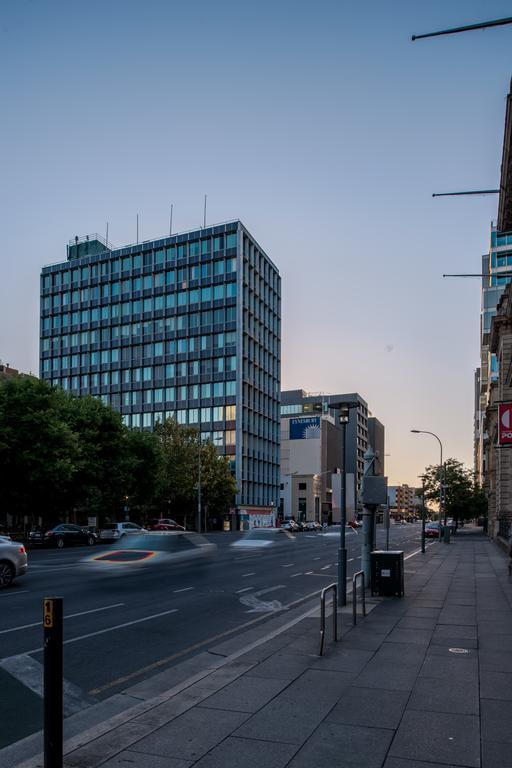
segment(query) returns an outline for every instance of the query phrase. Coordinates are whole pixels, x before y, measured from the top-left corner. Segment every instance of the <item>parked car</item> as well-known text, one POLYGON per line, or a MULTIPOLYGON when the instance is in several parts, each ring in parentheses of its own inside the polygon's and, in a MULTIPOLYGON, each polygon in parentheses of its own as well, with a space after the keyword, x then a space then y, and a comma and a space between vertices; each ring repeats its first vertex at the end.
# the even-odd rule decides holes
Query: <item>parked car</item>
POLYGON ((440 523, 436 522, 430 522, 425 525, 425 536, 433 538, 439 538, 440 532, 440 527, 441 529, 440 523))
POLYGON ((100 540, 102 543, 113 542, 120 539, 127 534, 147 533, 147 529, 143 528, 139 525, 132 522, 127 521, 117 523, 105 524, 100 531, 100 540))
POLYGON ((77 525, 73 524, 58 524, 47 527, 37 527, 30 531, 28 538, 29 543, 33 545, 54 546, 61 548, 65 546, 78 545, 87 545, 92 546, 96 544, 97 540, 97 536, 77 525))
POLYGON ((217 547, 200 534, 191 532, 176 531, 170 532, 150 532, 140 529, 138 533, 128 535, 124 534, 112 546, 98 554, 82 559, 81 566, 90 572, 110 574, 122 574, 137 573, 142 569, 146 570, 154 566, 166 566, 196 560, 203 562, 208 561, 214 556, 217 547))
POLYGON ((184 527, 173 520, 168 518, 161 519, 150 519, 146 525, 147 530, 151 531, 156 530, 177 530, 184 531, 185 529, 184 527))
POLYGON ((19 542, 15 542, 3 537, 0 541, 0 588, 11 586, 15 578, 22 576, 27 572, 27 556, 25 546, 19 542))

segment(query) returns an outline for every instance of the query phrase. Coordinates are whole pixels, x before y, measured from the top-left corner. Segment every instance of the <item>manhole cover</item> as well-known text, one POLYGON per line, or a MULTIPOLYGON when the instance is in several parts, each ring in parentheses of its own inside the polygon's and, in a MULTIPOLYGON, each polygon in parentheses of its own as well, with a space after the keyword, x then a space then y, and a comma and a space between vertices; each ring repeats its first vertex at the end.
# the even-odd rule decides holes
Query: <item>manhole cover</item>
POLYGON ((468 649, 460 648, 449 648, 449 652, 456 654, 465 654, 469 653, 469 650, 468 649))

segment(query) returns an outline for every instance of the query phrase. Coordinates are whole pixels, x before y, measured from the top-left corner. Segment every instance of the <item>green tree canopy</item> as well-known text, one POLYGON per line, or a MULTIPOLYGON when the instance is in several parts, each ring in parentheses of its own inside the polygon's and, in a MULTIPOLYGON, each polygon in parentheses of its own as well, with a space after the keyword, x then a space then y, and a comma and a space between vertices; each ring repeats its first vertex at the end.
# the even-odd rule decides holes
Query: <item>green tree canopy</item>
MULTIPOLYGON (((459 521, 470 519, 486 514, 487 506, 487 501, 484 493, 478 484, 473 472, 467 468, 458 460, 451 458, 444 463, 444 495, 446 516, 459 521)), ((439 465, 431 465, 426 468, 424 473, 425 483, 425 498, 430 501, 438 503, 442 478, 442 471, 439 465)))

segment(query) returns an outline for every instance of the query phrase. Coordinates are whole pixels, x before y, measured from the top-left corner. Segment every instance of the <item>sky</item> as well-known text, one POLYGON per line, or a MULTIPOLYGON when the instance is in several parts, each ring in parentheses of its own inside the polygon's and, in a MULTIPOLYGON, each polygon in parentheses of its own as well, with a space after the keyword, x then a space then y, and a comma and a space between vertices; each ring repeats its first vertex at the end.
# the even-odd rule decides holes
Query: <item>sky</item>
POLYGON ((208 224, 240 218, 279 268, 282 278, 282 388, 333 393, 358 391, 386 428, 386 468, 390 482, 414 484, 426 465, 438 462, 438 445, 432 437, 410 434, 411 427, 438 433, 446 454, 473 465, 473 374, 479 358, 479 280, 442 279, 445 272, 479 272, 481 255, 489 248, 490 223, 497 217, 497 196, 432 199, 432 192, 498 187, 506 98, 511 74, 512 26, 412 42, 411 35, 510 15, 510 3, 496 0, 363 1, 232 0, 106 0, 3 0, 0 21, 0 169, 0 359, 23 371, 38 371, 39 276, 42 265, 65 260, 68 239, 109 229, 109 238, 117 247, 136 241, 136 214, 140 219, 140 239, 153 239, 168 232, 170 204, 173 208, 173 231, 191 230, 202 223, 204 193, 208 195, 208 224))

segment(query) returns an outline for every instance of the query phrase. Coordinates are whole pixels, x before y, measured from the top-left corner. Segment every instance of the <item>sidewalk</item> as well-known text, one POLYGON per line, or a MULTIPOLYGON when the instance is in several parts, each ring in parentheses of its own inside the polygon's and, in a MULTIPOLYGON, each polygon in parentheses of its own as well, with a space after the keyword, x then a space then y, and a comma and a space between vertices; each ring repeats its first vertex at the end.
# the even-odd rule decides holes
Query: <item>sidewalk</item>
MULTIPOLYGON (((218 647, 219 667, 140 703, 66 742, 64 764, 70 768, 255 768, 455 768, 512 768, 512 584, 508 583, 505 555, 492 543, 474 530, 462 529, 448 546, 438 542, 406 562, 406 598, 383 600, 353 629, 350 614, 342 614, 342 640, 335 645, 328 638, 325 656, 318 658, 319 620, 315 615, 293 624, 279 636, 244 653, 231 653, 230 641, 218 647)), ((29 760, 23 766, 42 766, 42 760, 29 760)))

